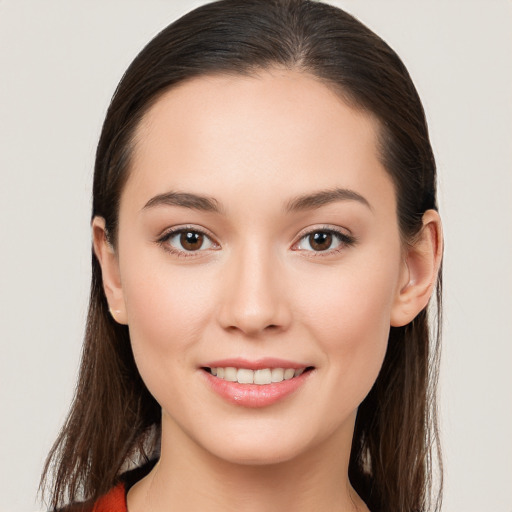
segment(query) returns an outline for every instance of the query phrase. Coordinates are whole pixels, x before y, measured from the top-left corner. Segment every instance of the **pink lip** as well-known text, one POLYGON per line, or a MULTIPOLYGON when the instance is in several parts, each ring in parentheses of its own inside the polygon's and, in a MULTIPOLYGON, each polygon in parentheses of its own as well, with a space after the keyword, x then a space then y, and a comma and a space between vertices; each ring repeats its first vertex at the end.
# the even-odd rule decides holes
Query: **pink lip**
POLYGON ((285 368, 283 369, 291 368, 298 369, 307 367, 311 365, 275 358, 264 358, 253 361, 241 358, 232 358, 228 359, 224 359, 206 363, 203 367, 213 368, 222 367, 229 367, 242 368, 254 370, 269 368, 285 368))
MULTIPOLYGON (((269 406, 281 400, 295 392, 304 384, 313 372, 312 370, 303 373, 299 376, 288 380, 284 380, 278 383, 274 383, 262 385, 252 384, 242 384, 225 380, 214 376, 205 370, 200 370, 210 388, 217 394, 229 402, 236 405, 249 408, 260 408, 269 406)), ((253 370, 265 368, 293 368, 298 369, 307 367, 302 364, 283 360, 267 358, 251 362, 246 360, 236 359, 230 359, 215 361, 204 366, 211 368, 222 367, 229 367, 253 369, 253 370)))

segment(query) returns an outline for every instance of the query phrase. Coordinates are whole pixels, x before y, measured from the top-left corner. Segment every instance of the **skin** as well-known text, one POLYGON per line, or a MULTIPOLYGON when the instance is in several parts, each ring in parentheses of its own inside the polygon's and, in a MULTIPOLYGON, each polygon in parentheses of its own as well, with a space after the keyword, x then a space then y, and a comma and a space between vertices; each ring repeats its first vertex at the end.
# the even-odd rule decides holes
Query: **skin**
POLYGON ((121 197, 117 247, 113 249, 106 241, 103 218, 93 220, 94 247, 103 269, 105 291, 116 321, 129 325, 134 355, 143 380, 162 407, 162 456, 152 473, 132 488, 128 497, 129 512, 174 510, 178 511, 229 510, 363 511, 368 509, 349 485, 347 470, 357 408, 371 388, 383 363, 390 325, 408 324, 429 301, 441 257, 441 229, 438 214, 429 210, 424 217, 424 227, 414 245, 403 246, 397 223, 395 190, 377 152, 377 121, 345 104, 339 96, 315 78, 297 71, 274 69, 251 77, 213 76, 196 78, 169 91, 156 102, 138 127, 130 175, 121 197), (201 367, 210 361, 239 356, 251 360, 273 356, 315 367, 298 391, 271 406, 255 409, 230 404, 207 387, 201 367), (151 199, 171 191, 215 198, 219 212, 166 204, 144 207, 151 199), (316 207, 287 211, 287 207, 296 197, 338 188, 358 193, 364 200, 338 199, 316 207), (202 249, 185 252, 177 236, 162 242, 162 234, 173 227, 186 227, 207 233, 202 249), (336 237, 326 251, 314 251, 306 234, 333 229, 353 238, 353 243, 340 243, 336 237))

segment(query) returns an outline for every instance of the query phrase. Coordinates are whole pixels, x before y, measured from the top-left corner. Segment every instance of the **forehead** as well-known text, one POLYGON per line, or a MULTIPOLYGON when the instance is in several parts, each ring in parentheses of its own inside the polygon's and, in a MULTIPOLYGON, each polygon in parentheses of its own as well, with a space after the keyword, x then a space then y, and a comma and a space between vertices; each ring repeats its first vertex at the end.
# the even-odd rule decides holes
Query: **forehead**
POLYGON ((191 79, 165 92, 146 113, 136 132, 134 151, 128 185, 138 193, 141 201, 161 192, 163 188, 183 190, 201 188, 210 195, 223 195, 245 186, 259 192, 275 190, 279 193, 300 194, 306 189, 339 187, 352 188, 364 187, 369 181, 390 183, 389 177, 381 165, 377 142, 378 124, 371 116, 351 107, 330 87, 311 75, 295 71, 277 69, 264 71, 252 76, 214 75, 191 79))

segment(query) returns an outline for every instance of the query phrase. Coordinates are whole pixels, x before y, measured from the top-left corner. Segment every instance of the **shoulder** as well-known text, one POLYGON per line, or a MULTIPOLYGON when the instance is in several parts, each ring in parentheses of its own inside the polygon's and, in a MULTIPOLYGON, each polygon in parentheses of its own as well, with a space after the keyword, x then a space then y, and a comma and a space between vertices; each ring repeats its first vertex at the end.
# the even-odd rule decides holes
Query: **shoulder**
POLYGON ((88 502, 72 504, 62 509, 60 509, 56 512, 127 512, 125 483, 121 482, 116 486, 112 488, 109 492, 94 502, 90 501, 88 502))
POLYGON ((144 465, 126 472, 121 475, 117 484, 113 487, 104 495, 97 499, 96 501, 92 500, 84 502, 70 504, 53 512, 127 512, 127 507, 126 496, 129 489, 138 481, 149 473, 156 463, 157 459, 147 461, 144 465))
POLYGON ((125 483, 120 483, 105 495, 98 500, 94 505, 91 512, 127 512, 126 496, 125 483))

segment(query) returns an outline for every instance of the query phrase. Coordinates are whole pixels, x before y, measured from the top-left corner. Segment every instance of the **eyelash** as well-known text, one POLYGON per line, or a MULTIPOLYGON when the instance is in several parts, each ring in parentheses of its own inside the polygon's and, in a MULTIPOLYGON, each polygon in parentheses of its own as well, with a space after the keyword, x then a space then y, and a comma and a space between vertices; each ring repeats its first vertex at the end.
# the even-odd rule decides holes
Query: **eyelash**
POLYGON ((207 233, 205 231, 194 226, 180 226, 182 227, 172 228, 166 231, 163 235, 158 238, 157 243, 163 247, 163 249, 172 254, 182 258, 197 257, 199 253, 204 251, 199 250, 195 251, 189 251, 176 249, 167 242, 175 236, 187 232, 200 234, 210 241, 214 246, 219 247, 217 243, 213 241, 213 238, 207 233))
POLYGON ((313 234, 320 233, 333 235, 339 241, 339 246, 334 249, 327 249, 323 251, 318 251, 299 249, 308 253, 308 257, 316 258, 321 257, 326 257, 335 255, 350 247, 355 245, 357 241, 355 237, 335 228, 324 226, 325 227, 316 228, 308 231, 302 234, 301 235, 298 242, 293 245, 296 246, 313 234))
MULTIPOLYGON (((292 249, 310 253, 307 257, 323 257, 335 255, 347 248, 353 246, 357 241, 355 237, 338 230, 331 227, 323 227, 313 229, 302 234, 299 239, 293 246, 296 246, 313 234, 320 233, 333 235, 339 241, 339 246, 334 249, 327 249, 323 251, 319 251, 300 249, 292 249)), ((183 258, 192 257, 196 257, 206 249, 194 251, 180 250, 173 247, 167 242, 175 236, 187 232, 199 234, 203 235, 214 247, 218 248, 219 244, 213 241, 213 238, 203 230, 193 226, 181 226, 183 227, 173 228, 167 231, 158 238, 157 243, 163 247, 163 249, 172 254, 183 258)))

